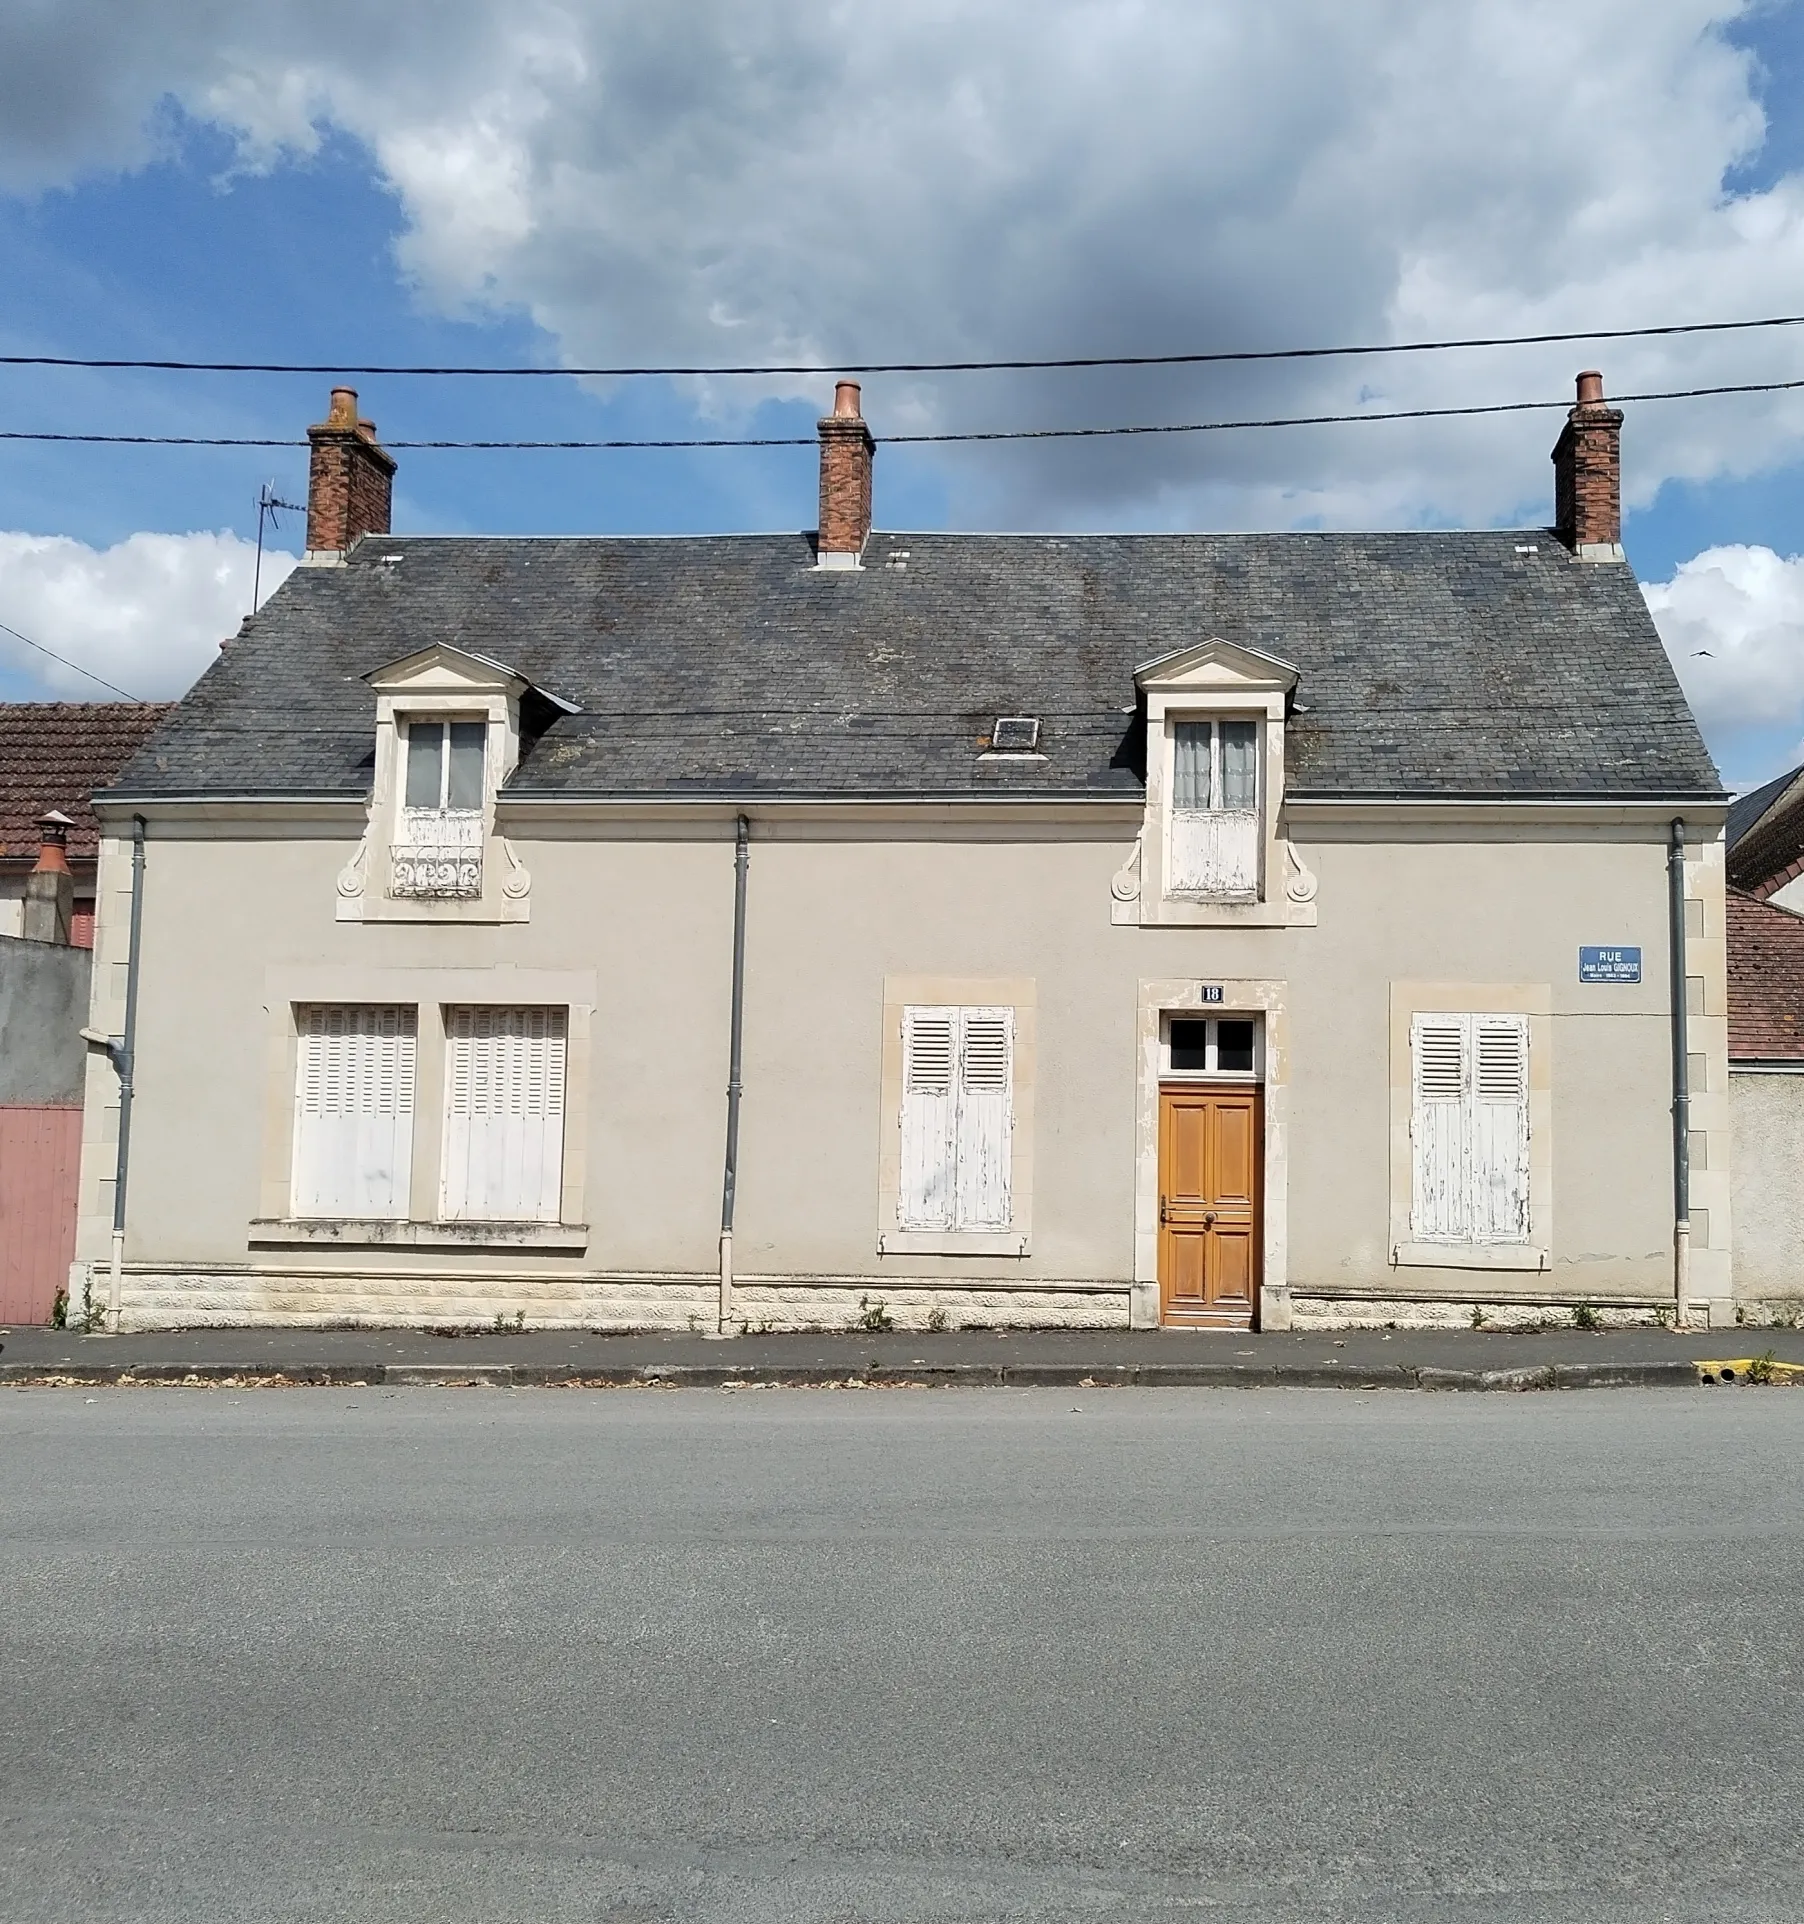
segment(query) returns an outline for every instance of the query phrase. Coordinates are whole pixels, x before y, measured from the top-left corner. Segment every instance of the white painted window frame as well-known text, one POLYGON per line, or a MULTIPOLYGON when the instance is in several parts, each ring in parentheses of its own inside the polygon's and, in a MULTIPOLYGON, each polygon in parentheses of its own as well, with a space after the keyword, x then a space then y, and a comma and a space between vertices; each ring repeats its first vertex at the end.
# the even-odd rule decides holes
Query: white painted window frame
MULTIPOLYGON (((1390 1260, 1396 1271, 1486 1271, 1534 1276, 1551 1270, 1555 1237, 1554 1116, 1552 1095, 1557 1055, 1551 984, 1450 982, 1393 980, 1390 986, 1390 1260), (1419 1022, 1476 1017, 1522 1021, 1526 1032, 1528 1233, 1525 1241, 1422 1240, 1417 1234, 1416 1157, 1417 1036, 1419 1022)), ((1398 1274, 1399 1293, 1406 1297, 1447 1292, 1449 1282, 1398 1274)), ((1496 1287, 1506 1293, 1514 1286, 1500 1280, 1496 1287)))
POLYGON ((1010 1181, 1012 1171, 1014 1011, 1008 1006, 916 1004, 903 1009, 903 1056, 897 1221, 903 1232, 963 1234, 1007 1232, 1012 1224, 1010 1181), (997 1043, 1002 1057, 1000 1079, 994 1073, 997 1043))
POLYGON ((296 1009, 297 1047, 294 1083, 288 1210, 296 1220, 404 1220, 409 1213, 418 1093, 418 1009, 408 1003, 319 1002, 296 1009))
POLYGON ((1265 1024, 1258 1013, 1222 1012, 1211 1007, 1194 1012, 1168 1012, 1161 1018, 1160 1071, 1162 1079, 1176 1082, 1215 1081, 1256 1085, 1263 1081, 1265 1024), (1173 1026, 1177 1021, 1206 1023, 1209 1031, 1206 1052, 1207 1067, 1201 1069, 1182 1069, 1172 1066, 1173 1026), (1250 1024, 1253 1031, 1253 1063, 1249 1070, 1224 1070, 1219 1067, 1219 1026, 1223 1021, 1250 1024))
POLYGON ((1204 903, 1258 903, 1264 899, 1264 832, 1267 785, 1264 717, 1241 712, 1177 713, 1169 717, 1166 730, 1171 767, 1167 821, 1167 892, 1177 898, 1204 903), (1212 839, 1220 843, 1250 839, 1244 886, 1178 880, 1184 845, 1193 840, 1212 839), (1253 806, 1249 811, 1226 806, 1223 755, 1223 726, 1238 721, 1255 729, 1253 806), (1208 803, 1202 807, 1181 807, 1178 802, 1177 760, 1181 734, 1187 728, 1208 729, 1208 803))
POLYGON ((918 1258, 922 1276, 940 1276, 944 1272, 928 1266, 934 1258, 953 1256, 983 1264, 982 1273, 997 1287, 1029 1287, 1026 1277, 1017 1277, 1014 1260, 1031 1255, 1034 1179, 1037 989, 1032 977, 885 976, 884 980, 878 1117, 876 1250, 888 1269, 909 1270, 918 1258), (902 1205, 902 1164, 906 1010, 911 1009, 1005 1011, 1009 1022, 1007 1227, 990 1229, 906 1227, 902 1205))
POLYGON ((468 900, 482 895, 485 842, 494 811, 497 779, 491 748, 494 726, 487 712, 420 709, 397 714, 395 802, 390 828, 390 860, 387 887, 391 899, 468 900), (482 793, 475 808, 451 808, 449 801, 451 757, 448 731, 440 761, 438 804, 429 810, 408 805, 407 794, 415 728, 433 726, 449 728, 454 725, 474 725, 483 727, 482 793), (457 865, 463 885, 398 887, 397 870, 411 850, 435 850, 437 866, 457 865))
POLYGON ((1532 1216, 1529 1024, 1527 1016, 1516 1012, 1444 1012, 1416 1013, 1411 1024, 1411 1235, 1415 1243, 1484 1247, 1529 1245, 1532 1216), (1500 1074, 1508 1055, 1508 1095, 1500 1074), (1487 1088, 1487 1055, 1494 1083, 1487 1088))
POLYGON ((501 968, 396 969, 340 965, 272 965, 263 974, 268 1026, 263 1101, 263 1138, 257 1212, 246 1225, 251 1250, 303 1247, 382 1250, 518 1250, 580 1256, 589 1246, 587 1157, 592 1038, 598 984, 593 972, 501 968), (560 1007, 567 1015, 562 1169, 559 1207, 554 1221, 443 1221, 438 1213, 443 1179, 446 1042, 444 1010, 464 1005, 560 1007), (409 1206, 402 1214, 383 1218, 304 1217, 294 1214, 295 1124, 304 1014, 309 1004, 402 1004, 416 1011, 417 1048, 409 1206))
POLYGON ((563 1186, 568 1075, 568 1010, 562 1006, 476 1003, 446 1006, 441 1164, 437 1220, 443 1223, 556 1223, 559 1219, 563 1186))

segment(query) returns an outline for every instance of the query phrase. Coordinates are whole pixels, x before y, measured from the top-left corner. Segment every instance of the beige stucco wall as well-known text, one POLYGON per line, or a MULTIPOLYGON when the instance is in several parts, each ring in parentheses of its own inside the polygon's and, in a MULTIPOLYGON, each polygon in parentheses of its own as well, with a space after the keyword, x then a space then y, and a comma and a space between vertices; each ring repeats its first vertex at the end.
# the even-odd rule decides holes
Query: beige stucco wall
MULTIPOLYGON (((1039 832, 946 826, 897 834, 755 822, 750 871, 742 1154, 735 1258, 743 1313, 754 1320, 843 1320, 868 1291, 911 1316, 948 1303, 955 1320, 1126 1321, 1135 1269, 1139 989, 1149 979, 1246 980, 1278 985, 1288 1034, 1286 1279, 1294 1295, 1657 1300, 1672 1275, 1665 855, 1662 829, 1426 830, 1380 844, 1351 829, 1298 842, 1320 885, 1316 928, 1143 928, 1111 924, 1109 885, 1134 834, 1126 820, 1039 832), (1550 1266, 1544 1275, 1487 1275, 1394 1266, 1392 984, 1513 984, 1542 995, 1552 1040, 1550 1266), (897 976, 1032 978, 1037 999, 1032 1235, 1025 1257, 878 1255, 883 982, 897 976), (1580 987, 1579 943, 1640 943, 1647 966, 1640 987, 1580 987)), ((153 822, 148 854, 138 1081, 125 1276, 126 1322, 241 1314, 442 1318, 526 1309, 530 1320, 676 1322, 710 1315, 720 1203, 732 900, 731 820, 698 827, 511 835, 532 877, 530 922, 469 928, 336 922, 334 888, 355 832, 243 842, 210 827, 153 822), (341 971, 348 1000, 364 970, 493 970, 498 1001, 509 969, 588 973, 596 982, 588 1074, 585 1252, 249 1249, 269 1131, 270 970, 341 971)), ((93 1058, 80 1256, 105 1264, 111 1202, 112 1072, 93 1058)), ((94 1026, 117 1032, 123 987, 125 857, 107 847, 94 1026)), ((1694 1052, 1713 1049, 1704 986, 1694 1052)))
POLYGON ((1736 1230, 1734 1256, 1736 1295, 1749 1301, 1779 1303, 1790 1298, 1792 1310, 1804 1304, 1804 1073, 1733 1073, 1729 1081, 1730 1148, 1736 1230))

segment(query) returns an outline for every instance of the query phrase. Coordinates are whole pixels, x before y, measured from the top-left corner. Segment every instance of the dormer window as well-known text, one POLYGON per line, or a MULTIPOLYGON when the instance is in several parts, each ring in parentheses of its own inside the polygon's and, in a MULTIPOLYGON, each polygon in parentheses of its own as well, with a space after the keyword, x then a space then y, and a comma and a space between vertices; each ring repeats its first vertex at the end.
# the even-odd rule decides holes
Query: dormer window
POLYGON ((365 833, 337 879, 337 920, 361 922, 525 922, 530 920, 531 876, 502 827, 507 785, 520 760, 523 709, 530 709, 533 733, 542 734, 560 716, 579 713, 574 704, 533 684, 506 663, 437 641, 368 674, 376 701, 374 763, 365 833))
POLYGON ((1296 847, 1284 836, 1286 722, 1300 674, 1294 666, 1247 645, 1212 636, 1145 663, 1134 674, 1146 731, 1146 806, 1140 833, 1110 883, 1111 921, 1149 926, 1296 926, 1316 923, 1315 883, 1296 847))
POLYGON ((401 897, 475 898, 482 893, 487 722, 414 719, 405 722, 405 777, 402 806, 391 851, 391 895, 401 897))
POLYGON ((1173 725, 1173 775, 1170 857, 1170 890, 1177 895, 1215 901, 1248 902, 1258 900, 1262 843, 1259 771, 1262 718, 1177 719, 1173 725))

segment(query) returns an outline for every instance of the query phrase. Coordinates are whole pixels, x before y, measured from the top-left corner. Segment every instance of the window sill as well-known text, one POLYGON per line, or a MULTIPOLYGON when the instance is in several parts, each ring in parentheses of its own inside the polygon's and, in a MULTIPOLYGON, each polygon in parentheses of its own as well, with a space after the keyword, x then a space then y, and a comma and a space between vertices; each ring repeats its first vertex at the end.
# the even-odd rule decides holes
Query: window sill
POLYGON ((1111 923, 1130 926, 1215 927, 1227 926, 1258 927, 1315 926, 1318 914, 1314 900, 1298 903, 1287 898, 1240 901, 1163 896, 1111 901, 1111 923))
POLYGON ((251 1247, 307 1247, 492 1250, 497 1249, 555 1250, 581 1254, 587 1250, 589 1226, 532 1222, 428 1222, 394 1219, 315 1219, 262 1219, 251 1222, 247 1239, 251 1247))
POLYGON ((877 1245, 878 1255, 986 1255, 1025 1257, 1030 1253, 1028 1235, 1021 1231, 912 1231, 892 1230, 879 1234, 877 1245))
POLYGON ((1399 1243, 1393 1250, 1392 1263, 1400 1267, 1426 1267, 1525 1272, 1544 1272, 1550 1267, 1548 1250, 1525 1245, 1507 1244, 1484 1245, 1458 1244, 1399 1243))

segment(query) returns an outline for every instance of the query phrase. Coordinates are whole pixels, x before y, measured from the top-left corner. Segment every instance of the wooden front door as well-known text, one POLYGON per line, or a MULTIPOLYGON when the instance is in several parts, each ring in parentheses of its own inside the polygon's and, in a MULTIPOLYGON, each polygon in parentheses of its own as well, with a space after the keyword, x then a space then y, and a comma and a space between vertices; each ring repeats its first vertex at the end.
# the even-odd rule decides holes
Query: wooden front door
POLYGON ((1247 1086, 1167 1085, 1161 1089, 1159 1177, 1160 1199, 1159 1273, 1162 1321, 1167 1324, 1245 1329, 1252 1327, 1262 1266, 1261 1183, 1263 1140, 1261 1090, 1247 1086))

